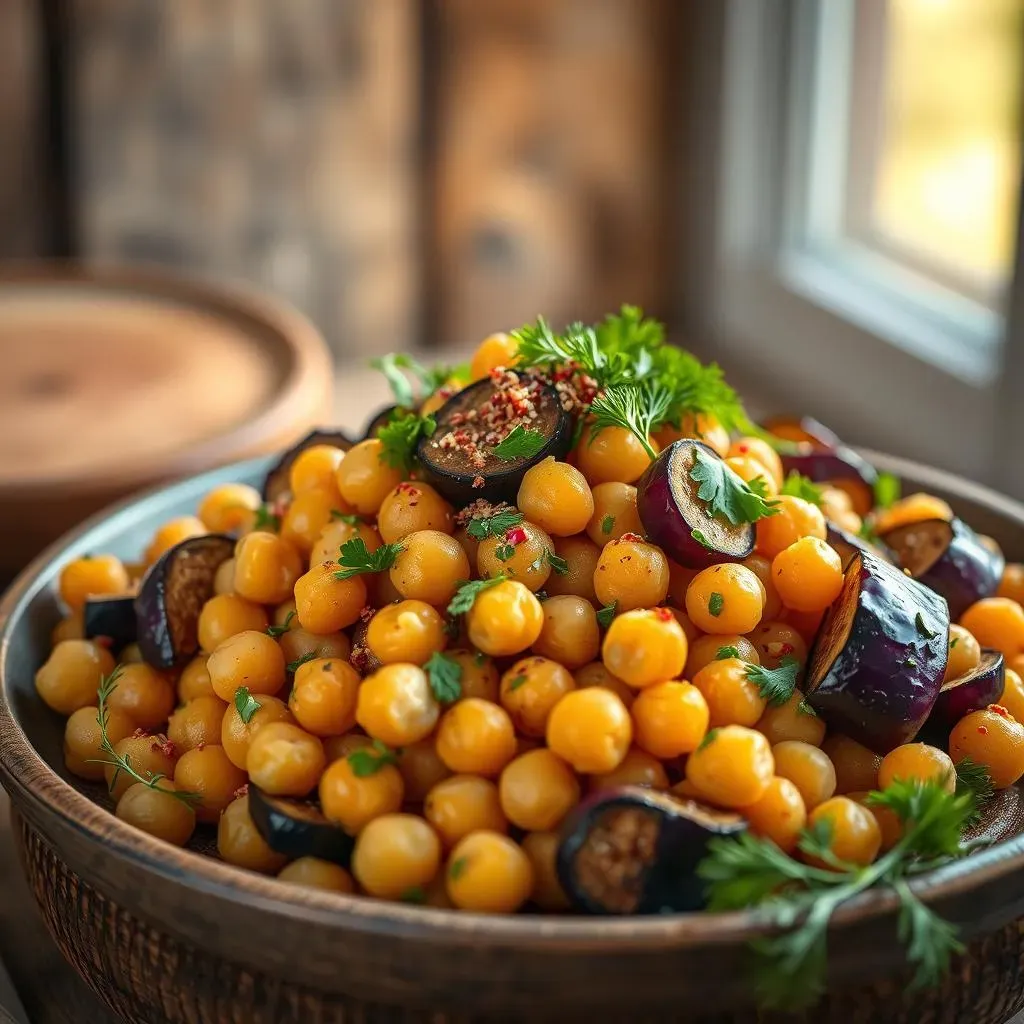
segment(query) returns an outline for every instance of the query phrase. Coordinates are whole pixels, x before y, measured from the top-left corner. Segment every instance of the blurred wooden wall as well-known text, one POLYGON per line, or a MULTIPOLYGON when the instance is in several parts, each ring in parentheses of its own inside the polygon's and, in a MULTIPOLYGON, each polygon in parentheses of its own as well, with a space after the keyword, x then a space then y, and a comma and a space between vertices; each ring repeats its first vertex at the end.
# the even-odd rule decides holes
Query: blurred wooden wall
POLYGON ((5 227, 0 256, 50 252, 62 237, 73 254, 92 259, 153 261, 196 273, 244 279, 290 298, 320 325, 339 354, 355 357, 416 343, 464 343, 544 313, 557 322, 596 315, 627 300, 664 314, 669 306, 675 96, 682 3, 662 0, 37 0, 0 0, 0 136, 16 143, 0 147, 0 210, 5 227), (66 207, 46 199, 46 181, 65 191, 66 207), (46 88, 60 92, 63 110, 47 108, 46 88), (39 10, 49 14, 50 32, 41 31, 39 10), (38 52, 58 57, 49 69, 38 52))

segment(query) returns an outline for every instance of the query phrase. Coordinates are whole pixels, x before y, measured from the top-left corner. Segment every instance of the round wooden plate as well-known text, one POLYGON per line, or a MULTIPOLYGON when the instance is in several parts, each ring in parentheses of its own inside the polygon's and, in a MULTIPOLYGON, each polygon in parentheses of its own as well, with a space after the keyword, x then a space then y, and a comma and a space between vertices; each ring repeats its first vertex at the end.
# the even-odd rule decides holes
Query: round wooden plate
MULTIPOLYGON (((41 704, 32 675, 48 654, 50 630, 60 616, 55 585, 62 564, 90 550, 134 556, 160 521, 192 510, 210 487, 227 480, 259 481, 267 469, 265 461, 221 469, 139 498, 88 522, 40 556, 0 601, 0 781, 11 795, 21 862, 49 928, 68 959, 121 1019, 156 1024, 302 1024, 314 1020, 322 1024, 480 1024, 494 1022, 621 1024, 765 1024, 776 1019, 757 1010, 749 984, 748 942, 765 931, 751 912, 608 919, 535 915, 487 916, 384 902, 294 887, 161 842, 125 824, 73 784, 62 763, 63 720, 41 704)), ((995 845, 923 877, 914 885, 923 899, 959 928, 966 947, 937 988, 912 992, 897 931, 897 901, 891 891, 871 891, 837 911, 829 934, 829 995, 803 1019, 814 1024, 1002 1024, 1024 1004, 1024 824, 1020 789, 1005 790, 989 807, 983 832, 995 845)), ((912 463, 868 453, 874 465, 902 476, 905 486, 942 495, 976 528, 993 536, 1012 559, 1024 556, 1024 507, 974 485, 912 463)))
POLYGON ((0 269, 0 537, 0 577, 16 571, 39 549, 90 513, 139 488, 281 448, 327 418, 332 397, 331 360, 321 336, 308 320, 283 303, 237 288, 193 281, 158 270, 39 264, 0 269))

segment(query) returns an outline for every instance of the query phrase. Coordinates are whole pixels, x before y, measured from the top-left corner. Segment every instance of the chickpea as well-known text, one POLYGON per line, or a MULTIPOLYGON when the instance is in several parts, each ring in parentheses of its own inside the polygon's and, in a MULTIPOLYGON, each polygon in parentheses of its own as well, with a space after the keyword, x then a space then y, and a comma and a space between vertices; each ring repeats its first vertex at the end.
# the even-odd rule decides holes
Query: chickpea
POLYGON ((498 657, 517 654, 529 647, 538 639, 543 627, 543 606, 526 586, 517 580, 507 580, 480 591, 466 616, 469 638, 474 647, 486 654, 498 657))
POLYGON ((604 546, 594 576, 595 595, 603 605, 615 605, 620 613, 640 608, 650 608, 661 604, 667 596, 669 583, 669 568, 667 559, 661 549, 645 542, 638 535, 627 533, 604 546))
MULTIPOLYGON (((67 717, 80 708, 96 705, 99 683, 115 669, 114 658, 107 649, 92 641, 70 639, 59 642, 52 650, 47 660, 36 673, 35 684, 39 696, 53 710, 67 717)), ((540 618, 540 607, 538 602, 538 618, 540 618)))
POLYGON ((541 527, 528 520, 506 531, 503 537, 490 537, 480 542, 477 553, 477 570, 481 577, 488 578, 503 574, 511 577, 535 592, 543 588, 552 574, 551 555, 555 549, 553 540, 541 527))
POLYGON ((208 657, 207 666, 214 692, 225 703, 233 702, 238 687, 246 686, 252 693, 273 695, 281 690, 285 683, 286 669, 283 652, 275 640, 263 632, 248 630, 230 637, 222 642, 208 657))
POLYGON ((523 477, 516 503, 527 518, 549 534, 563 537, 579 533, 586 527, 594 511, 594 498, 584 475, 572 465, 549 456, 527 470, 523 477))
POLYGON ((579 668, 598 657, 601 643, 600 631, 594 606, 583 598, 567 595, 551 597, 542 604, 543 622, 541 633, 533 645, 535 653, 559 662, 570 670, 579 668))
POLYGON ((387 543, 397 542, 412 533, 430 530, 450 534, 454 528, 453 508, 433 487, 423 483, 402 482, 384 498, 378 513, 378 529, 383 540, 387 543))
POLYGON ((300 625, 309 632, 320 635, 328 634, 349 627, 357 621, 367 599, 366 585, 361 575, 338 578, 339 565, 332 562, 324 562, 314 566, 294 583, 294 589, 297 617, 300 625))
POLYGON ((396 663, 384 666, 364 680, 358 691, 356 717, 358 724, 372 737, 390 746, 400 747, 417 742, 430 735, 438 721, 440 710, 425 672, 416 664, 396 663))
POLYGON ((241 597, 256 604, 279 604, 292 596, 292 589, 302 572, 303 562, 300 553, 291 543, 275 534, 259 531, 246 535, 237 543, 235 554, 234 592, 241 597))

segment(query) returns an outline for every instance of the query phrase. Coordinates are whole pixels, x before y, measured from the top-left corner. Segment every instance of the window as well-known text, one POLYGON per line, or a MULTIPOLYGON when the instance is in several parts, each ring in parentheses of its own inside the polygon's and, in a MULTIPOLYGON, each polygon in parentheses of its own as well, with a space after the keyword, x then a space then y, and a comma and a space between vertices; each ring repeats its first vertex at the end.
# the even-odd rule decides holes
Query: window
MULTIPOLYGON (((805 408, 830 423, 852 441, 932 462, 983 479, 994 479, 1000 456, 998 427, 1018 358, 1005 340, 1016 272, 1016 243, 1021 177, 1020 108, 1024 63, 1024 0, 728 0, 721 23, 706 27, 699 45, 710 66, 695 101, 713 112, 719 145, 708 175, 718 190, 712 216, 700 226, 713 254, 704 288, 691 305, 696 328, 712 338, 721 362, 766 406, 805 408)), ((1024 493, 1024 464, 1015 490, 1024 493)))

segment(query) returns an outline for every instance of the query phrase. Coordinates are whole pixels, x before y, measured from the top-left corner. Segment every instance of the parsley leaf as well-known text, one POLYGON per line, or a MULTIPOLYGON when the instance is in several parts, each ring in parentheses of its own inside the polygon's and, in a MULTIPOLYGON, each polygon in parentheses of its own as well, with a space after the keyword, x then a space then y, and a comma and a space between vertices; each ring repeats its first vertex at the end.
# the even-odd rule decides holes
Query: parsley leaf
POLYGON ((488 579, 481 579, 469 581, 460 585, 447 608, 448 615, 455 616, 468 612, 472 606, 480 592, 507 580, 507 576, 502 573, 488 579))
POLYGON ((506 542, 502 542, 495 547, 494 552, 496 558, 500 561, 504 562, 509 560, 514 556, 516 548, 513 544, 506 542))
POLYGON ((281 625, 272 625, 267 628, 266 633, 273 638, 278 638, 291 629, 291 624, 296 615, 296 611, 292 608, 289 612, 284 621, 281 625))
POLYGON ((708 611, 712 616, 717 618, 721 613, 724 607, 724 598, 722 594, 718 592, 712 592, 708 601, 708 611))
POLYGON ((568 574, 569 570, 568 564, 566 559, 548 550, 547 555, 547 559, 553 571, 559 575, 564 575, 568 574))
POLYGON ((519 673, 509 681, 508 692, 512 692, 516 690, 527 682, 527 675, 524 673, 519 673))
POLYGON ((236 689, 234 696, 234 704, 241 720, 244 724, 248 724, 256 713, 263 706, 253 696, 248 687, 241 686, 236 689))
POLYGON ((616 614, 618 601, 616 600, 600 609, 596 614, 597 621, 601 627, 607 629, 610 625, 616 614))
POLYGON ((353 774, 357 777, 362 778, 374 775, 386 765, 398 763, 397 754, 381 741, 374 740, 371 747, 355 749, 347 757, 348 762, 352 769, 353 774))
POLYGON ((345 513, 337 509, 332 509, 330 515, 332 520, 344 522, 350 526, 357 527, 362 523, 361 517, 355 514, 345 513))
POLYGON ((600 525, 601 533, 606 536, 610 534, 614 528, 615 522, 615 516, 611 514, 607 514, 602 519, 600 525))
POLYGON ((891 507, 901 497, 901 484, 899 478, 889 473, 883 472, 878 474, 874 486, 874 498, 876 506, 883 509, 891 507))
POLYGON ((464 856, 456 859, 451 863, 448 869, 449 878, 456 881, 464 872, 468 864, 468 858, 464 856))
POLYGON ((455 702, 462 696, 461 680, 462 676, 462 666, 457 660, 436 650, 424 666, 425 671, 428 677, 432 693, 438 702, 443 704, 455 702))
POLYGON ((481 541, 491 537, 503 537, 511 529, 523 522, 525 516, 516 509, 510 508, 506 510, 500 510, 487 517, 472 518, 467 525, 467 533, 475 539, 481 541))
POLYGON ((792 696, 796 687, 796 680, 801 665, 793 655, 783 658, 777 668, 773 669, 754 664, 748 664, 745 669, 746 678, 757 686, 761 697, 767 701, 769 705, 778 706, 786 703, 792 696))
POLYGON ((269 503, 263 503, 256 509, 253 528, 255 531, 276 532, 280 529, 281 517, 273 512, 269 503))
POLYGON ((708 511, 711 515, 726 519, 733 525, 755 522, 778 512, 775 502, 767 499, 765 493, 758 493, 756 480, 748 486, 722 459, 708 455, 697 447, 694 463, 689 475, 694 480, 701 483, 696 496, 706 502, 708 511))
POLYGON ((510 461, 520 458, 531 458, 539 453, 544 447, 548 440, 541 431, 517 425, 509 433, 506 437, 491 449, 492 453, 498 458, 504 461, 510 461))
POLYGON ((929 629, 924 620, 922 613, 918 611, 915 617, 915 626, 919 634, 923 637, 928 640, 935 638, 939 634, 929 629))
POLYGON ((382 446, 380 458, 384 463, 393 468, 408 471, 415 465, 415 456, 417 445, 421 437, 431 437, 436 429, 436 420, 431 416, 421 416, 415 413, 400 413, 378 430, 377 437, 382 446))
POLYGON ((820 507, 823 502, 822 488, 798 472, 793 470, 787 476, 779 493, 800 498, 820 507))
POLYGON ((341 546, 339 564, 343 567, 334 573, 335 578, 343 580, 359 574, 383 572, 393 566, 398 556, 405 548, 399 543, 384 544, 371 554, 368 550, 366 544, 362 537, 353 537, 341 546))
POLYGON ((701 751, 711 744, 717 737, 719 730, 718 728, 711 728, 705 735, 696 749, 697 751, 701 751))
POLYGON ((289 674, 293 674, 304 664, 316 658, 317 654, 311 651, 304 654, 290 662, 286 666, 286 670, 289 674))
POLYGON ((953 637, 949 643, 949 649, 951 650, 955 648, 959 640, 959 637, 953 637))
POLYGON ((740 654, 737 647, 732 645, 729 645, 718 648, 715 660, 723 660, 733 658, 739 658, 740 654))

